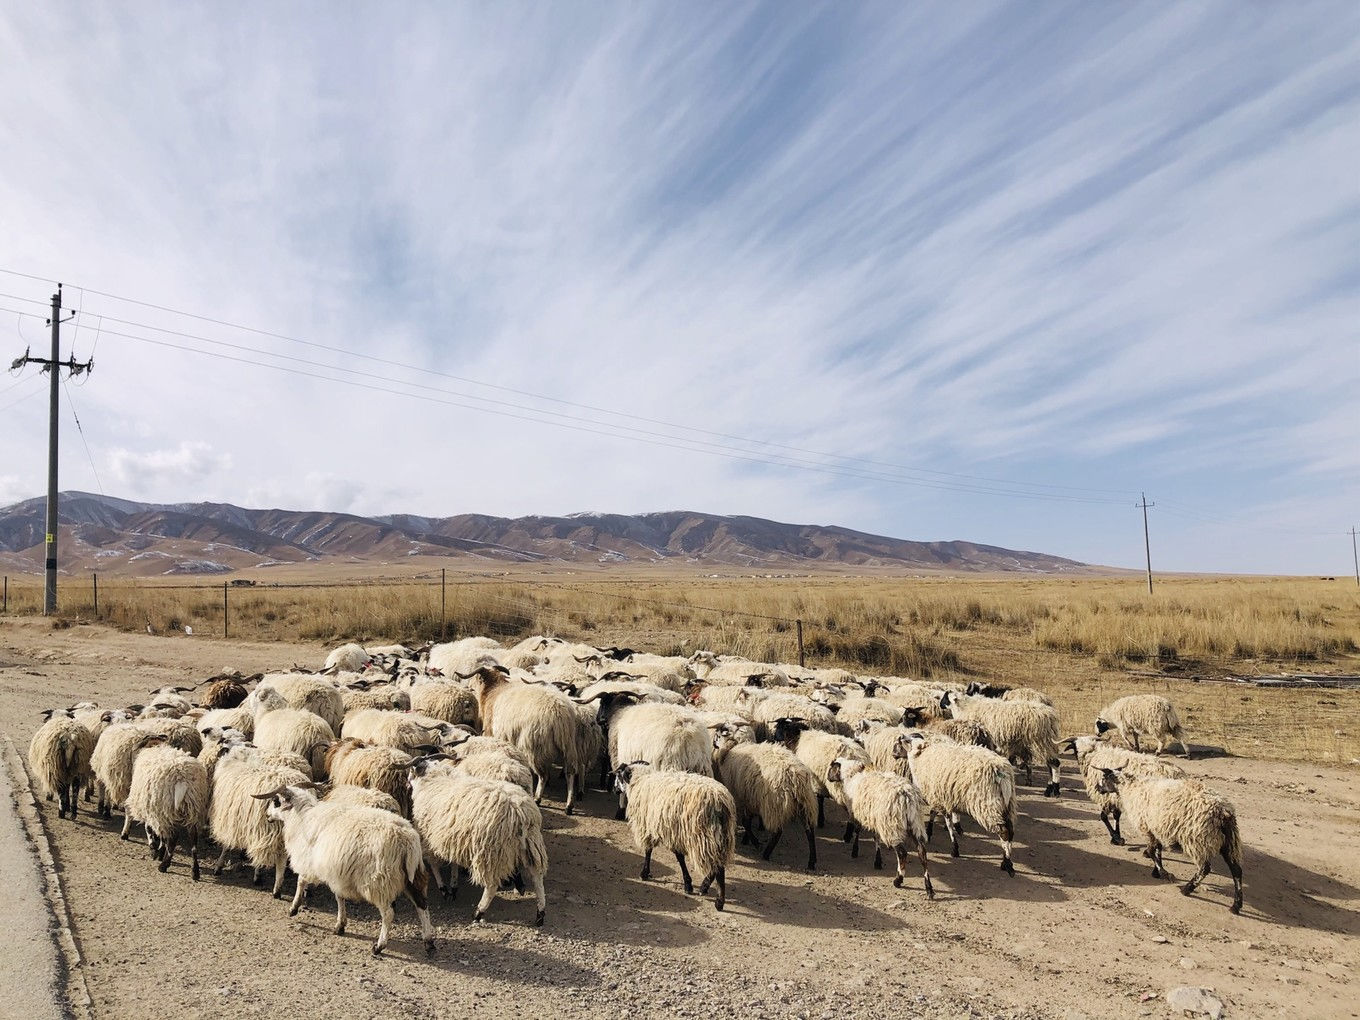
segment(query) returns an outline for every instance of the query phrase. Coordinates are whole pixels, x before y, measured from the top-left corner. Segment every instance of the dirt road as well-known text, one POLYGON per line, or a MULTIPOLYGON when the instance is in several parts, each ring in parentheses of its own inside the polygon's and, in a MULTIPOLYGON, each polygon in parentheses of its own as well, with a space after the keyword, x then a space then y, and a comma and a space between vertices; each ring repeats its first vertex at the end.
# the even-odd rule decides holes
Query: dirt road
MULTIPOLYGON (((864 854, 854 861, 837 838, 844 822, 830 806, 815 876, 800 869, 806 844, 786 837, 769 865, 745 851, 729 874, 728 910, 683 893, 669 855, 658 853, 651 883, 639 880, 640 859, 606 795, 592 791, 577 818, 562 815, 559 788, 544 803, 550 859, 547 926, 535 931, 531 898, 499 898, 485 926, 471 927, 472 899, 432 902, 440 948, 426 959, 408 906, 401 904, 388 959, 369 957, 377 916, 367 906, 352 907, 346 936, 330 935, 334 903, 322 890, 296 920, 243 872, 194 884, 181 863, 158 875, 142 844, 117 840, 117 825, 83 813, 74 824, 39 806, 74 921, 84 979, 97 1017, 144 1017, 153 998, 161 1015, 434 1016, 680 1017, 1167 1017, 1166 990, 1183 985, 1212 988, 1230 1017, 1351 1017, 1360 1015, 1360 772, 1219 757, 1187 764, 1237 803, 1245 844, 1246 908, 1239 918, 1227 912, 1231 886, 1218 868, 1194 898, 1182 897, 1174 883, 1154 880, 1135 849, 1110 846, 1094 809, 1070 775, 1056 803, 1023 786, 1014 880, 997 869, 998 848, 970 827, 962 859, 951 860, 939 832, 930 856, 938 899, 927 902, 916 871, 901 891, 864 854)), ((321 647, 158 637, 79 626, 56 632, 41 620, 0 620, 0 728, 23 751, 44 706, 88 699, 111 705, 139 699, 162 683, 201 678, 228 666, 246 671, 322 661, 321 647)), ((1179 854, 1167 863, 1180 879, 1190 870, 1179 854)))

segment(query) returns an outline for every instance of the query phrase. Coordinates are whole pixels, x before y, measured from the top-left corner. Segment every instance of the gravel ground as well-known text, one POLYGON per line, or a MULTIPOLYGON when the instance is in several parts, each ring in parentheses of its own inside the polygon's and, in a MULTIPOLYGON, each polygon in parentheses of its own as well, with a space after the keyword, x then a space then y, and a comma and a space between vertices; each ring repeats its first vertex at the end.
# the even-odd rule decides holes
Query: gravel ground
MULTIPOLYGON (((785 839, 768 865, 744 850, 729 875, 728 910, 682 893, 672 859, 658 852, 651 883, 639 880, 640 859, 608 796, 593 790, 578 817, 564 817, 557 786, 544 803, 550 860, 547 925, 534 930, 531 897, 498 898, 485 925, 471 926, 473 895, 431 903, 440 946, 431 960, 422 951, 409 905, 402 902, 387 959, 370 958, 377 912, 352 905, 347 935, 332 936, 333 900, 320 889, 296 920, 243 872, 191 883, 186 861, 160 876, 140 843, 117 840, 118 819, 57 820, 54 804, 39 806, 73 919, 82 975, 98 1017, 142 1017, 153 994, 161 1015, 203 1017, 231 1015, 362 1016, 458 1015, 464 1002, 480 1016, 637 1017, 1080 1017, 1171 1016, 1165 994, 1181 984, 1212 989, 1230 1017, 1352 1017, 1360 1014, 1354 976, 1359 968, 1360 798, 1354 770, 1220 758, 1187 763, 1237 803, 1245 842, 1246 909, 1239 918, 1226 910, 1232 888, 1219 867, 1194 898, 1181 897, 1175 884, 1154 880, 1136 849, 1110 846, 1093 807, 1069 775, 1060 801, 1044 800, 1040 787, 1023 786, 1014 880, 999 871, 997 847, 970 827, 961 859, 951 860, 940 832, 931 850, 937 900, 927 902, 916 872, 901 891, 863 855, 853 861, 838 839, 844 820, 829 806, 816 875, 803 872, 799 839, 785 839)), ((0 620, 0 728, 23 752, 43 706, 87 698, 111 705, 139 698, 163 683, 200 679, 222 668, 258 669, 322 660, 319 646, 155 637, 81 625, 56 632, 41 620, 0 620)), ((1167 865, 1183 879, 1190 867, 1177 855, 1167 865)))

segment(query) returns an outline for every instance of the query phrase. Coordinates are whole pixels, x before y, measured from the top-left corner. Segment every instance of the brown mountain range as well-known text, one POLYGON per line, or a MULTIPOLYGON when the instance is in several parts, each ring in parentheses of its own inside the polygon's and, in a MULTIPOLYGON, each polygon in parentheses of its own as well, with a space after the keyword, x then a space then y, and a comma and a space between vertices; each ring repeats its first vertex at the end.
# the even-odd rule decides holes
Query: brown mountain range
MULTIPOLYGON (((135 576, 224 573, 243 569, 330 560, 345 562, 404 562, 409 557, 444 557, 493 563, 660 564, 737 567, 747 569, 891 568, 968 571, 1066 572, 1085 567, 1070 559, 961 541, 921 542, 877 536, 833 526, 784 524, 759 518, 680 511, 631 515, 587 513, 556 517, 504 518, 472 514, 433 518, 401 514, 369 517, 334 512, 249 509, 220 503, 153 504, 69 491, 60 500, 61 570, 135 576)), ((0 565, 16 573, 41 570, 45 500, 38 497, 0 509, 0 565)))

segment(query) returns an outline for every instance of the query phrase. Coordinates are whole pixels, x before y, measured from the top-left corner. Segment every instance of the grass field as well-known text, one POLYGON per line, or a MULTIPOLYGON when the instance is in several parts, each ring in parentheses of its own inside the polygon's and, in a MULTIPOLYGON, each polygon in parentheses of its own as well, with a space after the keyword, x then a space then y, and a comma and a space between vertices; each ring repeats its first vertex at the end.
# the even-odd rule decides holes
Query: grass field
MULTIPOLYGON (((413 641, 481 633, 509 640, 537 632, 672 653, 704 648, 766 660, 796 662, 799 619, 809 665, 839 665, 866 673, 927 677, 984 677, 1033 685, 1055 694, 1070 731, 1087 731, 1100 706, 1133 689, 1166 692, 1181 707, 1192 740, 1258 756, 1347 763, 1360 757, 1360 692, 1279 690, 1213 683, 1229 672, 1250 675, 1290 670, 1360 672, 1360 591, 1344 580, 1248 578, 1177 578, 1162 580, 1151 597, 1137 578, 858 578, 852 577, 768 578, 562 574, 490 579, 459 576, 442 589, 437 575, 410 581, 371 578, 348 584, 229 588, 226 601, 232 638, 413 641)), ((223 588, 117 581, 101 584, 99 618, 113 626, 173 635, 191 628, 196 639, 223 635, 223 588)), ((94 616, 92 588, 72 581, 63 589, 63 619, 94 616)), ((10 612, 33 613, 41 608, 41 589, 10 581, 10 612)))

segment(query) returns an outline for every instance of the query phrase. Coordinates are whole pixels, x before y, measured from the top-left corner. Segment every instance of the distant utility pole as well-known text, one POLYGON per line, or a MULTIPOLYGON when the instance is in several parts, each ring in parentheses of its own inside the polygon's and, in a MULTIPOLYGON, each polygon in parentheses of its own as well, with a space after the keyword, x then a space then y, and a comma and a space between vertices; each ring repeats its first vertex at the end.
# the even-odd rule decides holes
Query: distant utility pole
POLYGON ((1352 538, 1353 552, 1353 560, 1355 567, 1355 571, 1357 586, 1360 586, 1360 555, 1357 554, 1357 548, 1356 539, 1357 531, 1354 525, 1349 532, 1352 538))
POLYGON ((1145 539, 1145 547, 1148 591, 1151 595, 1153 591, 1153 583, 1150 556, 1150 546, 1147 511, 1149 507, 1155 506, 1155 503, 1148 503, 1144 492, 1139 505, 1142 509, 1145 539))
POLYGON ((51 356, 47 359, 32 357, 29 351, 12 363, 11 370, 17 370, 29 364, 43 365, 42 371, 50 372, 48 476, 48 490, 46 510, 44 615, 53 615, 57 610, 58 500, 58 435, 60 370, 66 368, 73 378, 92 370, 93 360, 77 364, 72 357, 65 362, 60 361, 61 283, 52 297, 51 316, 48 321, 51 328, 51 356))

